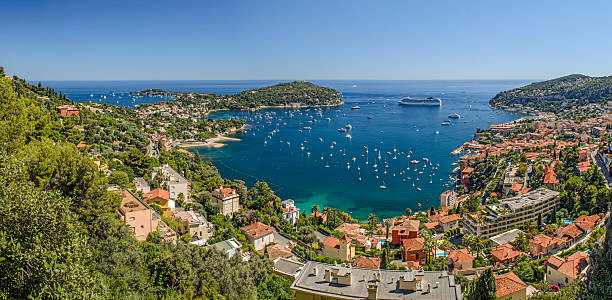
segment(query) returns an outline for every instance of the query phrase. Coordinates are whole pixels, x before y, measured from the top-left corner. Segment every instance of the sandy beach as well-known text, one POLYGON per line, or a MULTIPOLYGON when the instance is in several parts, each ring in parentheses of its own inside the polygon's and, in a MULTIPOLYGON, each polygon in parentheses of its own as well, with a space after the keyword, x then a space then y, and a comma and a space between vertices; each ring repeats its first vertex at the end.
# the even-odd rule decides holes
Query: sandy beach
POLYGON ((220 148, 226 146, 225 141, 241 141, 241 139, 237 138, 222 136, 218 136, 216 137, 210 138, 203 142, 187 142, 179 144, 180 147, 188 148, 193 147, 204 147, 220 148))

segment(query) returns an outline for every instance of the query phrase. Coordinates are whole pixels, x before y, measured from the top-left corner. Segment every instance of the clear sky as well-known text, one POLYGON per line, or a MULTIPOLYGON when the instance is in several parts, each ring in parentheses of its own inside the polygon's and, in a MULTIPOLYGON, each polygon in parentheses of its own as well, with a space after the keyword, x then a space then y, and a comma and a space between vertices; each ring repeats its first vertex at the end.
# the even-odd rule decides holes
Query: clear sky
POLYGON ((347 1, 335 0, 313 1, 233 1, 225 0, 203 1, 169 0, 123 1, 57 1, 1 0, 0 5, 0 63, 10 73, 32 80, 151 79, 546 79, 574 73, 599 76, 612 74, 612 0, 566 1, 562 0, 496 1, 441 0, 423 1, 347 1))

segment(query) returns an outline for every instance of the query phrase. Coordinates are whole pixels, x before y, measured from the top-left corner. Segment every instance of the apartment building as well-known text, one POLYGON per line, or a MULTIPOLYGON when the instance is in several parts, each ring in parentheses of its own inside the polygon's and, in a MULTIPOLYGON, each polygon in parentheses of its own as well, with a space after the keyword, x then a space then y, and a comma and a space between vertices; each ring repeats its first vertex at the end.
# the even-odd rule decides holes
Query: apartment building
POLYGON ((487 205, 481 213, 466 214, 463 219, 463 231, 468 234, 472 234, 477 235, 483 238, 489 238, 505 230, 510 229, 522 224, 527 224, 531 222, 537 222, 538 215, 542 214, 542 219, 545 220, 550 212, 555 207, 559 205, 559 192, 544 188, 540 188, 518 196, 500 200, 500 203, 492 205, 487 205))

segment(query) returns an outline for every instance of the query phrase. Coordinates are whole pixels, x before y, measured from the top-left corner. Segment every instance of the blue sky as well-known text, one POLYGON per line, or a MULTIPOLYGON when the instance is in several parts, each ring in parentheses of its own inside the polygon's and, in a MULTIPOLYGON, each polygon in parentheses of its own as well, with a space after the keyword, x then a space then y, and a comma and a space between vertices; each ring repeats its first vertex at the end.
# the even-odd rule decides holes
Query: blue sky
POLYGON ((10 73, 33 80, 160 79, 545 79, 575 73, 597 76, 612 75, 612 0, 590 1, 408 1, 184 1, 57 1, 3 0, 0 4, 0 63, 10 73))

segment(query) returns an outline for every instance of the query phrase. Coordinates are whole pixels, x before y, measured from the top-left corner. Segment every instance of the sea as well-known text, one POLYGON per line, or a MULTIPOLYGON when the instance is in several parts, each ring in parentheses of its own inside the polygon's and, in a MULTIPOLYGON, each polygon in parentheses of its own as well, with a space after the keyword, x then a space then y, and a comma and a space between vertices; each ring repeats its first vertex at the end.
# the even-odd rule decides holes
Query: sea
MULTIPOLYGON (((223 148, 198 147, 189 149, 204 160, 213 162, 224 178, 243 180, 251 187, 256 181, 266 181, 282 200, 293 199, 298 207, 309 214, 313 205, 334 207, 350 213, 354 217, 364 221, 371 212, 382 217, 402 215, 407 207, 416 212, 420 204, 422 211, 439 204, 440 193, 453 187, 450 175, 459 157, 450 153, 465 142, 471 140, 476 130, 520 118, 520 114, 489 108, 488 101, 499 92, 529 84, 531 80, 453 80, 449 81, 323 80, 310 80, 316 84, 332 88, 341 92, 345 105, 334 107, 290 109, 265 109, 254 112, 234 111, 215 113, 211 118, 235 118, 247 120, 247 131, 234 135, 241 141, 228 141, 223 148), (398 101, 407 96, 416 98, 437 97, 443 101, 441 107, 398 106, 398 101), (460 114, 460 119, 449 118, 449 114, 460 114), (441 125, 446 120, 451 120, 451 125, 441 125)), ((131 96, 128 92, 154 88, 175 91, 193 91, 201 93, 232 94, 247 89, 267 86, 285 81, 265 80, 235 81, 47 81, 42 83, 64 93, 75 102, 104 102, 132 108, 143 103, 152 103, 167 99, 162 97, 131 96)))

